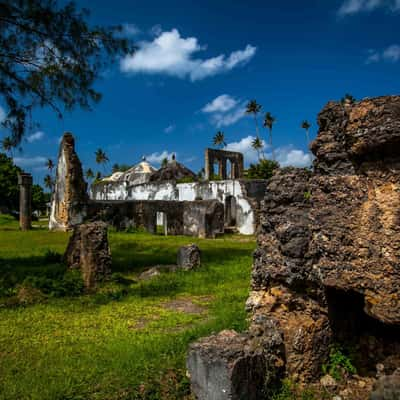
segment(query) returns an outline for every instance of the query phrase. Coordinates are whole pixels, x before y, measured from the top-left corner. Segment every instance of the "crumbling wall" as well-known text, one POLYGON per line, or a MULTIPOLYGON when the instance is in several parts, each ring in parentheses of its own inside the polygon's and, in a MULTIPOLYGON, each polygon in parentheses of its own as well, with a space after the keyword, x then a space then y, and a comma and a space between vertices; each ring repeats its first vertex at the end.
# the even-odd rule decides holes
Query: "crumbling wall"
POLYGON ((63 136, 60 146, 56 172, 56 178, 51 203, 51 210, 49 224, 49 230, 68 230, 83 222, 86 212, 86 204, 88 199, 87 192, 87 185, 84 179, 81 163, 75 151, 75 143, 73 135, 67 132, 63 136))
POLYGON ((260 201, 265 193, 266 185, 266 180, 225 180, 227 181, 198 182, 177 184, 173 182, 151 183, 140 185, 127 186, 124 182, 100 183, 91 187, 91 199, 98 201, 129 200, 161 200, 194 201, 199 199, 206 200, 217 200, 224 204, 227 196, 233 196, 236 200, 236 226, 240 234, 250 235, 254 233, 256 228, 260 201))
POLYGON ((216 200, 187 202, 160 200, 146 200, 142 201, 90 201, 88 208, 88 218, 93 219, 100 219, 120 230, 141 227, 153 234, 157 232, 157 213, 164 213, 166 220, 166 233, 169 235, 183 235, 213 238, 218 234, 223 232, 224 226, 223 222, 224 210, 223 205, 216 200))
POLYGON ((389 96, 360 101, 353 104, 328 103, 318 116, 320 130, 311 147, 316 157, 314 163, 315 173, 305 169, 286 168, 278 171, 269 182, 260 213, 260 224, 252 274, 252 289, 246 305, 251 319, 247 343, 253 343, 251 332, 259 330, 263 344, 259 351, 269 352, 273 347, 262 328, 267 322, 275 325, 283 338, 283 363, 285 374, 296 380, 306 382, 318 379, 322 371, 322 364, 327 360, 330 344, 337 341, 352 345, 359 353, 359 370, 371 375, 379 362, 388 374, 400 366, 400 96, 389 96))

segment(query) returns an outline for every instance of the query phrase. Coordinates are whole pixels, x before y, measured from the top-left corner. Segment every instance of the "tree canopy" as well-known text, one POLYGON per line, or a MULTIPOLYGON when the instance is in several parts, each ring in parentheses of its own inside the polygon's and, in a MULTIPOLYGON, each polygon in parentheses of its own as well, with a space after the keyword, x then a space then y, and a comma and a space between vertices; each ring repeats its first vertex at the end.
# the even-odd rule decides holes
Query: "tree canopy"
POLYGON ((27 130, 32 129, 36 122, 32 120, 32 111, 37 107, 49 107, 61 118, 64 111, 79 107, 90 110, 93 104, 99 101, 102 96, 92 87, 102 70, 118 56, 133 52, 134 48, 130 42, 121 36, 122 27, 113 27, 107 28, 89 25, 88 20, 89 12, 85 9, 78 10, 73 1, 59 7, 56 0, 1 0, 0 5, 0 97, 6 108, 6 117, 2 124, 9 131, 13 146, 18 146, 27 130))
POLYGON ((18 174, 22 172, 20 168, 15 165, 10 157, 3 153, 0 153, 0 208, 3 208, 9 211, 15 211, 19 209, 19 197, 18 178, 18 174))

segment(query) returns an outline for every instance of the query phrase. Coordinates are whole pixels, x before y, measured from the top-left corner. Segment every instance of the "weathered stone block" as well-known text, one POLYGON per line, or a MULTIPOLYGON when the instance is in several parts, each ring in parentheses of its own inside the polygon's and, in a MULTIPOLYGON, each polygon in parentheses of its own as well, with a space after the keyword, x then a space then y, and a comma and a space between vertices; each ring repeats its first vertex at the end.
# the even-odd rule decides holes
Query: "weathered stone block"
POLYGON ((221 332, 217 335, 204 338, 190 346, 187 362, 188 371, 190 375, 192 391, 198 400, 257 400, 263 398, 263 393, 266 368, 266 363, 262 352, 252 351, 249 346, 247 337, 234 331, 227 330, 221 332))
POLYGON ((178 251, 177 262, 178 268, 182 268, 184 270, 191 270, 196 268, 200 266, 201 262, 201 255, 200 250, 198 246, 194 244, 189 245, 180 247, 178 251))
POLYGON ((376 384, 372 393, 371 392, 370 400, 400 400, 400 369, 397 369, 392 375, 384 376, 379 379, 376 384))
POLYGON ((67 247, 64 257, 67 264, 70 268, 77 268, 81 270, 84 283, 87 290, 95 287, 96 283, 105 279, 111 273, 111 256, 107 234, 107 225, 102 222, 91 222, 93 223, 83 224, 75 227, 67 247))

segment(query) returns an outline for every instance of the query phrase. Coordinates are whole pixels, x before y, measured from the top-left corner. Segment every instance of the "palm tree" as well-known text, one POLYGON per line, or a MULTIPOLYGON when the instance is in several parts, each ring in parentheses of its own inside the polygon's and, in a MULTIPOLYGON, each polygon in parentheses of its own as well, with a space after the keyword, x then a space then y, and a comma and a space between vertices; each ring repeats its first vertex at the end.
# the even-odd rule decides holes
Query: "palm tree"
POLYGON ((251 144, 254 150, 255 149, 257 151, 258 157, 260 161, 260 152, 262 148, 263 150, 263 143, 261 139, 257 137, 255 138, 254 138, 251 144))
POLYGON ((161 162, 161 167, 163 168, 167 167, 168 163, 168 158, 166 157, 164 157, 161 162))
POLYGON ((218 131, 215 135, 213 139, 213 143, 215 146, 219 146, 222 147, 226 146, 225 137, 223 132, 222 131, 218 131))
POLYGON ((94 177, 94 173, 92 169, 90 168, 89 168, 85 171, 85 175, 87 179, 88 180, 92 180, 94 177))
POLYGON ((10 152, 11 157, 13 157, 13 148, 15 147, 14 144, 14 143, 10 136, 6 137, 2 140, 1 145, 2 149, 7 153, 8 152, 10 152))
POLYGON ((52 190, 54 183, 53 178, 49 174, 44 177, 44 183, 45 187, 46 187, 52 190))
POLYGON ((272 158, 275 162, 275 157, 273 145, 272 136, 272 131, 273 125, 276 121, 276 118, 272 116, 273 115, 269 112, 266 112, 264 119, 264 121, 263 126, 269 130, 269 143, 271 147, 272 153, 272 158))
POLYGON ((301 125, 301 128, 305 130, 307 142, 307 144, 308 146, 310 142, 309 133, 309 129, 311 126, 311 124, 306 120, 304 120, 301 125))
POLYGON ((252 100, 250 101, 249 101, 246 107, 246 114, 253 114, 254 116, 255 123, 256 127, 256 134, 257 138, 260 138, 259 131, 257 116, 257 115, 261 110, 262 106, 259 104, 258 104, 256 100, 252 100))
POLYGON ((105 170, 105 164, 110 161, 109 160, 105 152, 100 148, 99 147, 95 153, 96 160, 95 158, 97 164, 102 164, 103 166, 104 172, 105 170))
POLYGON ((46 161, 45 165, 51 173, 52 169, 53 171, 54 165, 54 163, 53 162, 50 158, 46 161))

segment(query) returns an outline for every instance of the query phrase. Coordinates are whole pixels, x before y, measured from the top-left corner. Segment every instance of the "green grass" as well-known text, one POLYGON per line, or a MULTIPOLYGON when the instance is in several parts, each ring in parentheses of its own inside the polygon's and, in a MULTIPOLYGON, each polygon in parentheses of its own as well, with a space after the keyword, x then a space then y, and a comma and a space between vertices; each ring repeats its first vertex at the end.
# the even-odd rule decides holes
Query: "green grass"
MULTIPOLYGON (((110 242, 113 258, 113 271, 120 274, 119 278, 102 286, 96 294, 54 298, 49 294, 36 304, 12 306, 0 299, 0 399, 59 399, 188 399, 188 381, 185 375, 185 357, 189 343, 200 337, 228 328, 242 330, 246 328, 246 317, 244 303, 248 295, 254 238, 233 236, 212 240, 178 237, 153 236, 145 233, 122 233, 110 232, 110 242), (150 281, 137 281, 138 274, 149 266, 175 263, 178 246, 197 242, 202 252, 202 267, 196 271, 164 274, 150 281), (176 304, 197 306, 199 312, 192 312, 176 304)), ((15 222, 0 215, 0 285, 16 288, 30 276, 58 279, 63 275, 65 267, 58 263, 54 253, 63 254, 69 234, 38 229, 20 233, 15 222)))

